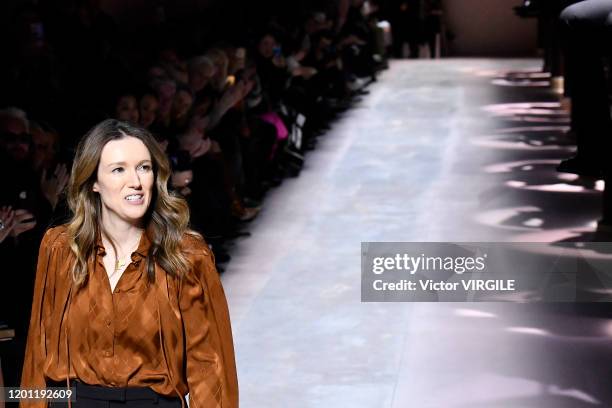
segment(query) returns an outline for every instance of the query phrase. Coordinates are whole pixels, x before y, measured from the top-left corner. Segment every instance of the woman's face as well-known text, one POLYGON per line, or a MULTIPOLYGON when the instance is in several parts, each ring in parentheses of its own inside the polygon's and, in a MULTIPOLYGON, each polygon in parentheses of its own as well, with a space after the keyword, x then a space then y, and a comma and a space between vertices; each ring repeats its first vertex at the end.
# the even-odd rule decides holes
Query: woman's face
POLYGON ((173 101, 173 113, 175 118, 181 118, 185 116, 189 111, 193 103, 193 98, 190 93, 184 90, 179 90, 176 94, 173 101))
POLYGON ((138 124, 139 117, 139 113, 138 104, 136 98, 132 95, 126 95, 119 98, 116 108, 116 115, 117 119, 135 124, 138 124))
POLYGON ((231 54, 230 63, 230 71, 229 73, 233 75, 237 72, 245 68, 245 64, 246 52, 245 48, 238 48, 231 54))
POLYGON ((223 53, 219 53, 219 55, 216 55, 213 60, 215 67, 215 73, 212 79, 212 84, 215 89, 221 90, 225 87, 228 74, 228 60, 227 56, 223 53))
POLYGON ((260 41, 258 45, 258 50, 261 56, 268 59, 273 57, 274 53, 274 47, 276 46, 276 42, 274 38, 270 35, 265 35, 260 41))
POLYGON ((45 168, 49 169, 53 162, 56 154, 55 150, 58 140, 57 134, 50 132, 46 132, 41 129, 32 129, 33 150, 32 163, 35 169, 45 168))
POLYGON ((159 112, 161 115, 165 115, 169 113, 172 106, 172 102, 176 92, 176 85, 173 81, 169 80, 165 80, 156 84, 155 89, 158 94, 159 100, 159 112))
POLYGON ((141 98, 140 105, 140 122, 141 126, 147 128, 153 124, 156 118, 157 113, 159 106, 157 98, 152 95, 146 94, 141 98))
POLYGON ((103 148, 97 171, 97 178, 92 190, 99 193, 102 205, 102 214, 105 219, 119 220, 135 225, 139 225, 149 206, 152 198, 152 192, 155 180, 151 155, 148 149, 141 140, 130 136, 121 139, 109 141, 103 148))
POLYGON ((211 78, 215 75, 216 71, 214 66, 207 64, 201 64, 190 71, 189 78, 189 84, 191 88, 195 93, 201 90, 210 82, 211 78))
POLYGON ((27 132, 26 123, 20 119, 12 118, 5 118, 0 125, 0 149, 4 150, 16 161, 20 162, 28 158, 31 151, 31 136, 27 132))

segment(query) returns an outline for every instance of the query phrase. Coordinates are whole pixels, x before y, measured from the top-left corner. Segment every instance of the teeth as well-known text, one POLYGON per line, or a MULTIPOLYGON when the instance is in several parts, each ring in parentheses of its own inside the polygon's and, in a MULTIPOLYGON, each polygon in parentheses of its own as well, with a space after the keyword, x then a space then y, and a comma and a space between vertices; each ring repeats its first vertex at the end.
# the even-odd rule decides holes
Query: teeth
POLYGON ((131 195, 126 197, 127 200, 132 201, 138 200, 143 197, 141 196, 143 195, 131 195))

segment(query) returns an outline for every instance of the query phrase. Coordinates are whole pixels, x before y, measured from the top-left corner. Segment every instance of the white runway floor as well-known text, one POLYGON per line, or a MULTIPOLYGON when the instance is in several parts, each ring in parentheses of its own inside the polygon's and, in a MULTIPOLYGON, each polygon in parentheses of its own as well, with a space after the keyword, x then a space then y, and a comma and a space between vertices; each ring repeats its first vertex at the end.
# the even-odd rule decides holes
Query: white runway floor
POLYGON ((390 408, 421 407, 425 408, 570 407, 612 406, 610 381, 612 372, 612 323, 602 317, 581 315, 572 307, 487 303, 361 303, 360 298, 360 245, 362 241, 545 241, 591 225, 598 215, 599 192, 584 187, 579 198, 566 192, 561 182, 550 182, 556 162, 572 151, 563 144, 525 143, 525 133, 537 142, 543 133, 560 136, 567 122, 561 115, 555 116, 555 99, 545 87, 524 87, 521 81, 504 82, 504 72, 540 68, 538 60, 467 60, 393 61, 361 103, 334 123, 332 130, 320 139, 316 150, 307 155, 306 166, 299 178, 286 180, 267 195, 262 213, 251 225, 252 237, 237 240, 223 280, 230 305, 236 349, 242 408, 390 408), (546 102, 551 115, 524 111, 519 102, 546 102), (514 170, 540 166, 537 176, 523 176, 514 170))

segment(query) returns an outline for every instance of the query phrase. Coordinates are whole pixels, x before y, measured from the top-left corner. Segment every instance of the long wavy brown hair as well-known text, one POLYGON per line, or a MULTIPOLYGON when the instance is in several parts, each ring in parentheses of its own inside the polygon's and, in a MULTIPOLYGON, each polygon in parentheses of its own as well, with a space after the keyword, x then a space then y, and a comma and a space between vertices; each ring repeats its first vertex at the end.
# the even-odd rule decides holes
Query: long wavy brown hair
POLYGON ((99 194, 93 191, 93 185, 97 178, 97 171, 103 147, 110 141, 130 137, 141 139, 151 154, 155 179, 151 202, 143 221, 144 231, 152 243, 146 258, 147 275, 150 282, 154 281, 155 262, 170 275, 181 277, 186 274, 190 266, 187 258, 181 250, 180 241, 185 233, 197 236, 198 234, 188 228, 189 220, 189 207, 185 200, 170 193, 166 187, 171 173, 170 165, 163 151, 152 135, 144 129, 118 120, 108 119, 95 126, 86 134, 77 147, 67 191, 68 203, 73 215, 67 225, 70 247, 76 258, 72 271, 72 278, 76 285, 80 286, 86 281, 88 274, 88 261, 95 257, 97 237, 104 233, 101 223, 102 205, 99 194))

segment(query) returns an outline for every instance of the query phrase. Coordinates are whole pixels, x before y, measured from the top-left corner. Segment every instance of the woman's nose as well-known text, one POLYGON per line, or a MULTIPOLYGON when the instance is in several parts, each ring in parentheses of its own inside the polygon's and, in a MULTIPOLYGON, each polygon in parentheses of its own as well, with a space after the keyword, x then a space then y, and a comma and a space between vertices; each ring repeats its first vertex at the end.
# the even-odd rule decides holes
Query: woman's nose
POLYGON ((136 188, 141 186, 141 182, 140 177, 137 171, 138 170, 133 170, 130 174, 128 182, 130 187, 136 188))

